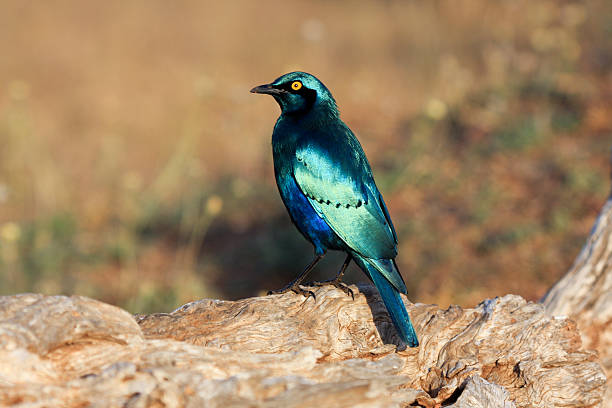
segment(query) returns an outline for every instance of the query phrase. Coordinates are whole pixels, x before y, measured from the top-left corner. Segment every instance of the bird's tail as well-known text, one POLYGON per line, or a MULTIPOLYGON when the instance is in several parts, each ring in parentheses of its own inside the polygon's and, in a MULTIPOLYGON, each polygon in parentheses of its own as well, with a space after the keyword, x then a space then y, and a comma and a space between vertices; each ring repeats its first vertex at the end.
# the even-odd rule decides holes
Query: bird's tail
POLYGON ((400 295, 399 290, 384 276, 391 273, 399 275, 397 276, 401 281, 401 276, 398 271, 393 260, 371 260, 363 257, 357 254, 352 254, 355 261, 370 277, 379 292, 394 325, 402 340, 410 347, 417 347, 419 344, 418 339, 400 295))

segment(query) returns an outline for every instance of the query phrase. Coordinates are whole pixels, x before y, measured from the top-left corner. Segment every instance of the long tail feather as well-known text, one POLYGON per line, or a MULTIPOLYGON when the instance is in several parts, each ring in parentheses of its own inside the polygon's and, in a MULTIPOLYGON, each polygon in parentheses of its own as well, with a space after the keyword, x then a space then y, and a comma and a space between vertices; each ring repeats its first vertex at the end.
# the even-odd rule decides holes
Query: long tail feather
MULTIPOLYGON (((409 316, 402 301, 398 290, 391 284, 387 278, 370 263, 359 255, 353 254, 353 257, 358 265, 369 275, 378 290, 394 325, 402 340, 410 347, 417 347, 419 344, 417 337, 409 316)), ((396 270, 395 273, 400 274, 396 270)))

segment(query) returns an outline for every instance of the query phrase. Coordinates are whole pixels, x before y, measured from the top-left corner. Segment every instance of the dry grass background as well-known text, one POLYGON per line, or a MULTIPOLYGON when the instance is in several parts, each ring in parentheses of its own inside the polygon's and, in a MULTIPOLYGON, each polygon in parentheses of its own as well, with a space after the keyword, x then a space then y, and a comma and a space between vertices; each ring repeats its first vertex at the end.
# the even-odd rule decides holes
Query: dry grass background
MULTIPOLYGON (((235 1, 231 2, 169 1, 0 1, 0 293, 30 292, 84 294, 140 312, 168 310, 186 301, 207 296, 238 298, 281 286, 302 269, 311 256, 311 248, 292 227, 278 197, 273 180, 269 135, 279 110, 271 98, 255 97, 247 90, 296 68, 317 74, 335 94, 344 119, 358 135, 370 159, 400 236, 399 263, 414 301, 471 306, 483 298, 513 292, 535 300, 567 270, 577 253, 608 191, 608 161, 612 129, 612 4, 604 0, 491 2, 487 0, 414 2, 235 1)), ((342 259, 337 255, 318 268, 322 276, 331 276, 342 259)), ((364 279, 354 269, 347 280, 364 279)))

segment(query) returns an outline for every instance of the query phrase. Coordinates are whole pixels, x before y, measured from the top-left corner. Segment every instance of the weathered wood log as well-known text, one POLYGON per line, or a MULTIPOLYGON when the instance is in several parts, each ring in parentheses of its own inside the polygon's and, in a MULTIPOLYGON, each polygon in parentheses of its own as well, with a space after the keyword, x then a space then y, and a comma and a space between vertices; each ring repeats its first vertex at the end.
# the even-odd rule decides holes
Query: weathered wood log
POLYGON ((571 268, 563 278, 552 287, 542 300, 548 312, 552 315, 568 316, 576 321, 586 348, 598 350, 608 378, 608 388, 605 408, 612 408, 612 196, 602 208, 589 237, 581 252, 571 268))
POLYGON ((0 405, 20 407, 313 407, 390 407, 394 406, 451 407, 591 407, 600 405, 606 381, 595 352, 584 351, 573 320, 548 316, 543 307, 511 295, 482 302, 475 309, 450 308, 444 311, 432 305, 406 303, 422 345, 414 350, 402 347, 376 291, 368 286, 352 287, 356 300, 334 287, 315 288, 316 301, 293 294, 251 298, 237 301, 203 300, 187 304, 171 313, 134 317, 121 309, 82 297, 47 296, 30 294, 0 298, 0 405))

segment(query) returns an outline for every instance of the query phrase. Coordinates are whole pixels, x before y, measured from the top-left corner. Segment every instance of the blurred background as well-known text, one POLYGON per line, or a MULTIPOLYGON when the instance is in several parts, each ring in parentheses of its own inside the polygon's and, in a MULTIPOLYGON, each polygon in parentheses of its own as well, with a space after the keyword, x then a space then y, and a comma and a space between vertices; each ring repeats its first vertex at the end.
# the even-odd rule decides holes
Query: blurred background
MULTIPOLYGON (((61 1, 0 1, 0 295, 27 292, 86 295, 127 308, 131 312, 169 311, 185 302, 204 297, 231 299, 260 294, 287 284, 312 259, 312 248, 292 226, 274 185, 270 143, 272 128, 280 110, 272 98, 249 94, 249 89, 295 69, 316 74, 335 94, 344 119, 360 138, 399 233, 399 264, 413 301, 472 306, 484 298, 513 292, 535 301, 571 266, 609 192, 609 156, 612 139, 612 2, 604 0, 566 1, 299 1, 61 1)), ((332 253, 312 278, 332 278, 344 257, 332 253)), ((352 266, 347 281, 365 281, 363 274, 352 266)))

